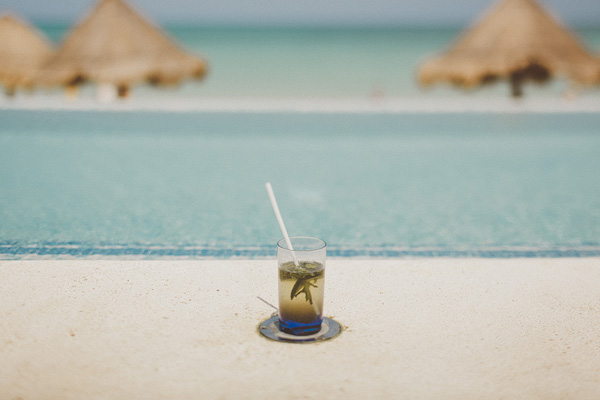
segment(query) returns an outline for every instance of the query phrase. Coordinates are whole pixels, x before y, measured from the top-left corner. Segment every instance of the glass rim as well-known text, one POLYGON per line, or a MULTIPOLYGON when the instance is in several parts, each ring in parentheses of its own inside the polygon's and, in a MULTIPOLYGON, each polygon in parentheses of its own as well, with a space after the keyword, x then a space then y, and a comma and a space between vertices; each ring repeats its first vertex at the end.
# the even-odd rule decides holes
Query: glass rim
POLYGON ((295 239, 309 239, 313 241, 318 244, 313 248, 304 250, 290 249, 287 246, 285 238, 280 239, 277 243, 278 248, 288 251, 293 251, 294 253, 307 252, 317 251, 326 248, 326 242, 323 240, 318 238, 305 236, 296 236, 294 237, 290 237, 290 241, 294 242, 292 241, 295 239))

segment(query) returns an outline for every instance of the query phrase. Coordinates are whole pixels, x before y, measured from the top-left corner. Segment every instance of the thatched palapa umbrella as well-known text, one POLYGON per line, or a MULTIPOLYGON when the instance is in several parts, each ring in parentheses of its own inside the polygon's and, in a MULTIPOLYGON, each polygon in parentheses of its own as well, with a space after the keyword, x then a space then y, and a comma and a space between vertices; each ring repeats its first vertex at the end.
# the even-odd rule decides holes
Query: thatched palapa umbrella
POLYGON ((454 46, 440 56, 424 63, 419 69, 418 78, 421 84, 428 85, 435 82, 445 82, 468 88, 500 79, 509 79, 514 97, 522 95, 522 84, 526 81, 545 82, 555 75, 563 75, 580 84, 588 85, 600 83, 600 58, 588 53, 576 36, 544 10, 535 0, 504 0, 494 8, 477 24, 460 37, 454 46))
POLYGON ((36 74, 39 68, 51 55, 53 50, 49 41, 38 31, 27 23, 12 16, 5 15, 0 18, 0 82, 5 88, 7 95, 13 95, 18 87, 29 88, 34 87, 36 74))
POLYGON ((203 60, 184 51, 160 29, 147 21, 121 0, 101 0, 93 12, 77 26, 69 32, 57 54, 46 64, 42 78, 45 83, 51 85, 75 85, 88 81, 103 84, 112 84, 118 87, 120 94, 125 94, 130 85, 143 82, 164 85, 177 83, 186 78, 202 78, 206 72, 206 65, 203 60))

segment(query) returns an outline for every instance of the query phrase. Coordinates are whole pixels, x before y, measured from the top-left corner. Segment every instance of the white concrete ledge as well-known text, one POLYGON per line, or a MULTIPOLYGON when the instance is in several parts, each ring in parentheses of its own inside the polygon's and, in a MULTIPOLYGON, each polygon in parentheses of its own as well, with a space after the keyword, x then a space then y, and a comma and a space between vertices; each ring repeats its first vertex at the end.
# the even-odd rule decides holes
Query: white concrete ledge
POLYGON ((306 345, 277 343, 259 336, 256 326, 273 311, 255 296, 276 303, 276 268, 274 260, 208 261, 0 261, 0 399, 356 399, 600 399, 600 258, 538 259, 455 259, 371 260, 331 259, 327 264, 325 313, 347 326, 341 336, 329 342, 306 345))

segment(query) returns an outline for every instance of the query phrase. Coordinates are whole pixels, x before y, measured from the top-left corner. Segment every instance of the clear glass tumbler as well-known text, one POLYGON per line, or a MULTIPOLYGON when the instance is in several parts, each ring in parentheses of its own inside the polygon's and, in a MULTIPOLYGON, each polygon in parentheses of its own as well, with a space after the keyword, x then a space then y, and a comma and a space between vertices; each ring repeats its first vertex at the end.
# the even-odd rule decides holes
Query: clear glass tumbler
POLYGON ((320 332, 323 317, 324 281, 325 275, 326 243, 320 239, 308 237, 290 237, 293 251, 287 246, 285 239, 278 241, 279 303, 279 316, 280 330, 293 335, 302 336, 314 334, 320 332), (295 263, 294 256, 296 260, 299 264, 295 263))

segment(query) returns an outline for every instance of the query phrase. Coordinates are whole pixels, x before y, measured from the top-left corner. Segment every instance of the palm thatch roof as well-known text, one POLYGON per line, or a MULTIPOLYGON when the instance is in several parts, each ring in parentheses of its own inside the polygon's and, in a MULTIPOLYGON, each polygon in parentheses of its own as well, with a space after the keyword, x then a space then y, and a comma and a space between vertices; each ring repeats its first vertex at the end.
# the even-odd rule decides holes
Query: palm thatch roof
POLYGON ((77 26, 69 32, 60 49, 45 66, 41 79, 48 85, 70 85, 88 81, 126 86, 140 82, 149 82, 155 84, 173 84, 190 77, 201 78, 206 74, 206 65, 203 60, 184 51, 160 29, 147 21, 121 0, 101 0, 92 13, 77 26))
POLYGON ((544 82, 556 75, 562 75, 578 83, 586 85, 600 83, 600 58, 588 52, 575 35, 543 9, 535 0, 504 0, 483 17, 480 22, 465 32, 449 50, 437 57, 427 61, 420 66, 418 73, 419 82, 425 86, 437 82, 445 82, 468 88, 500 79, 508 79, 512 85, 513 95, 517 96, 521 95, 521 84, 526 81, 544 82))
POLYGON ((5 15, 0 18, 0 83, 5 86, 7 93, 12 94, 16 88, 20 87, 31 88, 35 83, 35 77, 39 68, 51 55, 53 51, 51 44, 41 33, 27 23, 13 16, 5 15))

